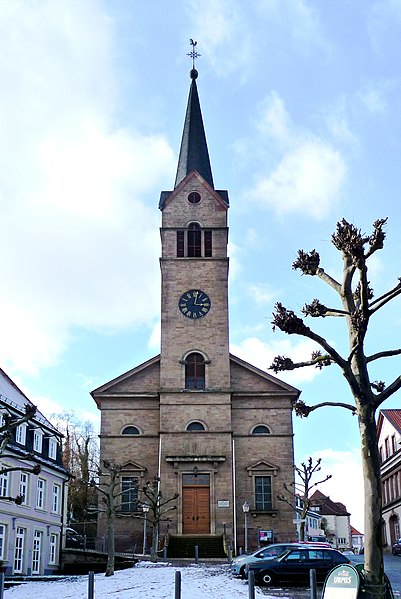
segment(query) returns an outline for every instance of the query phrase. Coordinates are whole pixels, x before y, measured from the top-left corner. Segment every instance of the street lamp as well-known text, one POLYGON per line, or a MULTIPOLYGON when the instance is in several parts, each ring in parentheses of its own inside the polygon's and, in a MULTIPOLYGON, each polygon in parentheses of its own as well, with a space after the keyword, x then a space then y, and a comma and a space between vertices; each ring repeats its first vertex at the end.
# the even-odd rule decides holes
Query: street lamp
POLYGON ((249 508, 249 503, 245 500, 242 506, 242 507, 244 514, 245 534, 245 554, 249 553, 248 552, 248 515, 250 507, 249 508))
POLYGON ((147 505, 146 503, 142 505, 142 509, 144 514, 144 521, 143 540, 143 555, 147 554, 146 553, 146 538, 147 518, 147 514, 149 511, 149 505, 147 505))

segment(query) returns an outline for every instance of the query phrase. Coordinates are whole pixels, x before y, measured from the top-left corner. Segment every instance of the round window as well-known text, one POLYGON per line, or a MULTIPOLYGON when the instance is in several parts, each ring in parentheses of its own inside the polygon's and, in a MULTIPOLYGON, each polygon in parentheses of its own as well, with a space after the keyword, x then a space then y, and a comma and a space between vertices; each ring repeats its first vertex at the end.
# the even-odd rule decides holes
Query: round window
POLYGON ((201 199, 201 195, 197 192, 191 192, 190 194, 189 192, 188 199, 189 203, 194 204, 195 204, 199 203, 201 199))

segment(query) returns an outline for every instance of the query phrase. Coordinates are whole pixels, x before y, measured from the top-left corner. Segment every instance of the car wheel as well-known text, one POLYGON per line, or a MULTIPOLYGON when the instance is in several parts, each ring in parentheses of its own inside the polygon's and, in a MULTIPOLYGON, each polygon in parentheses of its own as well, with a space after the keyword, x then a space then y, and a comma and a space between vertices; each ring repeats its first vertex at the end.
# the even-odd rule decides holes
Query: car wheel
POLYGON ((246 577, 246 567, 244 566, 243 565, 240 569, 239 574, 241 578, 245 579, 246 577))
POLYGON ((270 586, 273 584, 274 580, 273 574, 270 572, 266 571, 262 572, 262 573, 260 578, 264 585, 270 586))

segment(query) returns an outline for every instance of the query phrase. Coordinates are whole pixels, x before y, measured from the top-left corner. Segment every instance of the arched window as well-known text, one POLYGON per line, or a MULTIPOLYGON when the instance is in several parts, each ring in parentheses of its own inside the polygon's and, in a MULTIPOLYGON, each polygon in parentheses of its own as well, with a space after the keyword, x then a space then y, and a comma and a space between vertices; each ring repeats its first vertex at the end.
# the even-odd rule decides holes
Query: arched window
POLYGON ((204 431, 206 430, 204 425, 200 422, 198 421, 194 421, 190 423, 189 423, 186 428, 187 431, 204 431))
POLYGON ((201 231, 199 223, 194 222, 189 224, 188 229, 188 257, 201 257, 201 231))
POLYGON ((204 357, 199 353, 195 352, 188 355, 185 362, 185 389, 201 390, 205 389, 205 362, 204 357))
POLYGON ((252 431, 252 435, 265 435, 270 434, 270 431, 268 427, 264 425, 258 425, 254 427, 252 431))
POLYGON ((139 429, 135 426, 131 425, 130 426, 126 426, 122 431, 122 435, 139 435, 140 433, 139 429))

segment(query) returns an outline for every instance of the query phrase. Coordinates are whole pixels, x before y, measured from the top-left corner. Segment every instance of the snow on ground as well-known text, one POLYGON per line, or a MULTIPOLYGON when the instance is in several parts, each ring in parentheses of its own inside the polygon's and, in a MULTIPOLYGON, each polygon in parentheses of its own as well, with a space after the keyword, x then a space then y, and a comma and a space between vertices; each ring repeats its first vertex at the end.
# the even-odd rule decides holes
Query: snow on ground
MULTIPOLYGON (((176 566, 166 563, 139 562, 134 568, 119 571, 112 577, 106 577, 102 574, 95 574, 95 599, 133 599, 140 596, 145 596, 150 599, 170 599, 174 597, 175 573, 178 569, 181 573, 181 599, 247 599, 249 594, 248 586, 243 580, 233 577, 230 573, 228 565, 195 564, 186 566, 176 566)), ((70 576, 63 579, 55 579, 44 582, 39 581, 28 582, 5 590, 5 599, 88 599, 88 576, 70 576)), ((268 599, 268 595, 264 595, 257 587, 255 591, 255 598, 263 597, 268 599)))

